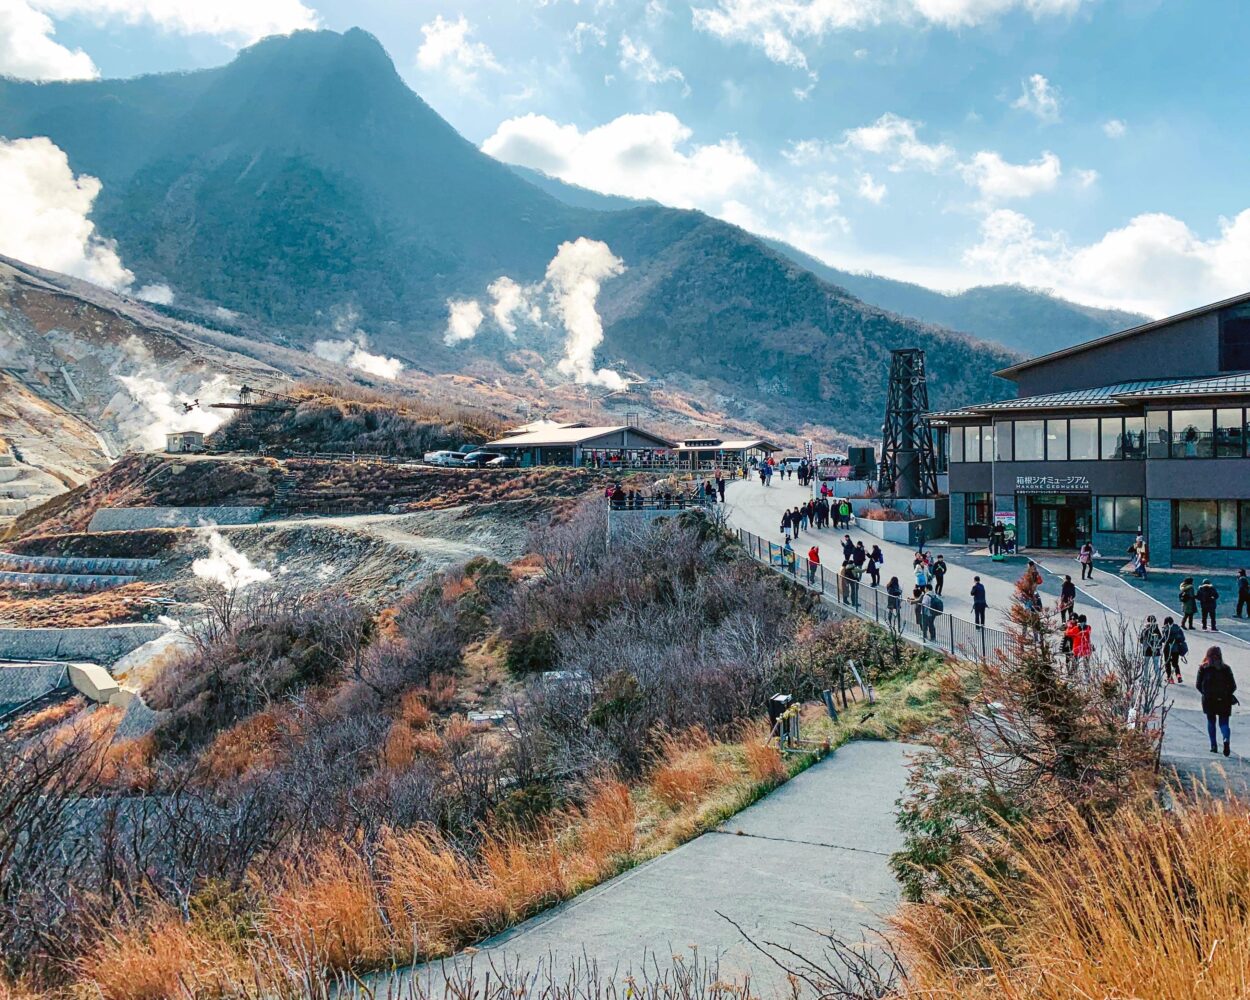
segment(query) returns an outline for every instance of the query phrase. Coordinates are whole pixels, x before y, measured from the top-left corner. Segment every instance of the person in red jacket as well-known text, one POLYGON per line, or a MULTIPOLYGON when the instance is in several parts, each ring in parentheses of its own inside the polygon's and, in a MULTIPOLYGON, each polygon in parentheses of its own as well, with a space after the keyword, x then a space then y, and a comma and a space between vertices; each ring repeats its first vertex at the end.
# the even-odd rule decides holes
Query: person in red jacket
POLYGON ((1078 631, 1073 643, 1073 656, 1075 660, 1088 662, 1093 652, 1092 639, 1092 632, 1085 615, 1079 615, 1077 619, 1078 623, 1078 631))
POLYGON ((808 561, 807 571, 809 585, 813 585, 820 566, 820 560, 819 549, 817 545, 813 545, 809 550, 807 557, 808 561))

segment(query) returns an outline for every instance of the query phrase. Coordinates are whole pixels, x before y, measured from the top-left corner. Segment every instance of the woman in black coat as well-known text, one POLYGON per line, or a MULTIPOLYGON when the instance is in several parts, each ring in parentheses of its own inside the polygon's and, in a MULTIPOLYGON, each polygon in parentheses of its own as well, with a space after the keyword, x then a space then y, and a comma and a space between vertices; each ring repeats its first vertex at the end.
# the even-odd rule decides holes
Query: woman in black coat
POLYGON ((1220 647, 1211 646, 1198 670, 1196 681, 1197 690, 1202 694, 1202 710, 1206 714, 1211 753, 1217 752, 1216 733, 1217 720, 1223 740, 1223 755, 1230 756, 1230 727, 1229 722, 1232 706, 1239 703, 1234 695, 1237 685, 1231 669, 1223 660, 1220 647))

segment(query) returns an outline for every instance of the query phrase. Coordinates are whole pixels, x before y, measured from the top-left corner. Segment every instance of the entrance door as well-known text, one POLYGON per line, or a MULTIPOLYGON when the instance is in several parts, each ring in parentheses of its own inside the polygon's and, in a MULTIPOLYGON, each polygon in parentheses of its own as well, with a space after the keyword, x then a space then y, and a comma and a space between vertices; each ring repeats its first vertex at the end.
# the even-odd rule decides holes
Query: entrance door
POLYGON ((1076 549, 1088 539, 1090 526, 1090 502, 1088 497, 1061 496, 1030 498, 1029 506, 1030 522, 1030 542, 1034 547, 1056 549, 1076 549))

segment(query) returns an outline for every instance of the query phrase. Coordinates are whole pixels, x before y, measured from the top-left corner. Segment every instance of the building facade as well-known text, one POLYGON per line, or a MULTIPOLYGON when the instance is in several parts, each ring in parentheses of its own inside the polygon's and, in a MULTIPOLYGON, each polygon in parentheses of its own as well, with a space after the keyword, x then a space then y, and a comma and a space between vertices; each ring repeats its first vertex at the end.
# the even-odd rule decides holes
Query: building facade
POLYGON ((987 538, 996 519, 1013 525, 1020 548, 1072 550, 1089 540, 1104 557, 1125 554, 1139 532, 1146 537, 1153 565, 1250 566, 1250 294, 1026 361, 996 374, 1017 384, 1017 397, 934 415, 947 426, 952 542, 973 544, 987 538))

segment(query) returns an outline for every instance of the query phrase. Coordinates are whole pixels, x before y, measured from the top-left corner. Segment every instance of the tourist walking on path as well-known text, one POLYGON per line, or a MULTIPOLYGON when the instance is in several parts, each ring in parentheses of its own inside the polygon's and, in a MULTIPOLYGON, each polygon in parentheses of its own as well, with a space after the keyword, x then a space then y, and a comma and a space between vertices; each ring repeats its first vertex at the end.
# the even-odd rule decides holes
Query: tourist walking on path
POLYGON ((979 576, 974 576, 974 581, 970 593, 974 615, 974 620, 978 629, 984 628, 986 611, 988 607, 985 588, 979 576))
POLYGON ((1069 574, 1065 576, 1061 586, 1059 602, 1060 622, 1064 624, 1074 613, 1074 607, 1076 595, 1076 588, 1069 574))
POLYGON ((1196 593, 1192 576, 1182 579, 1179 590, 1179 596, 1181 615, 1181 627, 1192 630, 1194 626, 1194 616, 1197 611, 1196 593))
POLYGON ((918 526, 917 533, 917 538, 918 552, 923 553, 926 540, 926 530, 923 523, 918 526))
POLYGON ((819 546, 813 545, 809 550, 807 558, 808 562, 807 570, 809 586, 814 584, 815 578, 820 566, 819 546))
POLYGON ((1148 615, 1144 625, 1139 634, 1139 650, 1143 658, 1143 665, 1157 673, 1161 672, 1160 666, 1164 638, 1161 630, 1154 615, 1148 615))
POLYGON ((1130 547, 1129 552, 1131 557, 1133 573, 1143 580, 1147 579, 1148 555, 1148 548, 1143 536, 1139 533, 1130 547))
POLYGON ((1209 618, 1211 631, 1218 631, 1216 623, 1216 608, 1219 595, 1217 590, 1209 579, 1204 579, 1201 586, 1197 589, 1196 598, 1201 610, 1202 629, 1207 630, 1209 618))
POLYGON ((789 509, 786 509, 782 515, 780 525, 780 531, 784 536, 789 536, 791 527, 791 513, 789 509))
POLYGON ((1092 630, 1088 623, 1085 615, 1079 615, 1077 619, 1078 625, 1078 631, 1073 644, 1073 656, 1076 661, 1087 664, 1093 652, 1092 635, 1092 630))
POLYGON ((1243 607, 1245 608, 1247 616, 1250 616, 1250 577, 1248 577, 1246 569, 1243 568, 1238 571, 1237 582, 1237 598, 1236 617, 1241 619, 1243 607))
POLYGON ((796 572, 796 555, 792 547, 790 538, 787 536, 783 547, 782 556, 784 568, 793 576, 796 572))
POLYGON ((715 482, 721 504, 725 502, 726 482, 722 474, 718 473, 715 482))
POLYGON ((878 546, 874 545, 872 552, 868 554, 866 566, 866 571, 874 588, 878 587, 880 583, 880 567, 883 557, 878 546))
POLYGON ((1235 693, 1237 685, 1231 669, 1224 661, 1219 647, 1211 646, 1197 672, 1196 686, 1202 697, 1202 709, 1207 718, 1207 725, 1211 753, 1217 752, 1216 731, 1217 721, 1223 741, 1223 756, 1230 757, 1230 728, 1229 719, 1233 705, 1238 704, 1235 693))
POLYGON ((1093 575, 1093 558, 1094 550, 1092 544, 1087 541, 1079 549, 1078 560, 1081 565, 1081 580, 1092 579, 1093 575))
POLYGON ((887 601, 887 625, 891 624, 897 629, 901 631, 901 601, 902 589, 897 576, 893 576, 886 585, 887 601))
POLYGON ((1188 650, 1187 640, 1183 629, 1169 616, 1164 619, 1162 627, 1163 637, 1163 653, 1167 678, 1168 683, 1183 683, 1180 665, 1181 658, 1187 656, 1188 650))
POLYGON ((947 571, 947 566, 943 555, 939 554, 931 567, 935 594, 942 595, 944 579, 947 571))

